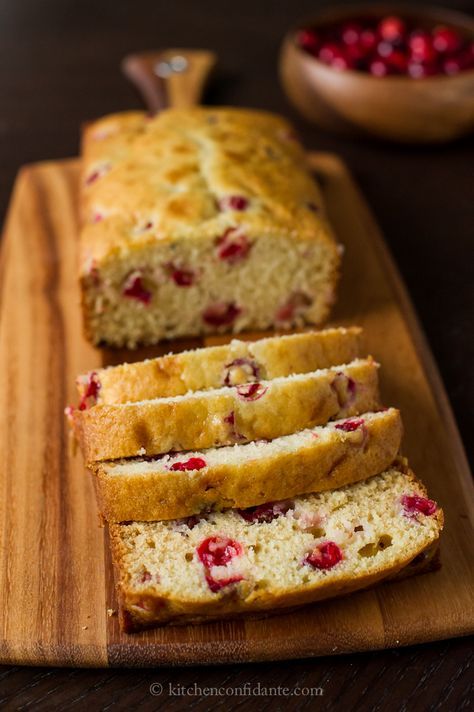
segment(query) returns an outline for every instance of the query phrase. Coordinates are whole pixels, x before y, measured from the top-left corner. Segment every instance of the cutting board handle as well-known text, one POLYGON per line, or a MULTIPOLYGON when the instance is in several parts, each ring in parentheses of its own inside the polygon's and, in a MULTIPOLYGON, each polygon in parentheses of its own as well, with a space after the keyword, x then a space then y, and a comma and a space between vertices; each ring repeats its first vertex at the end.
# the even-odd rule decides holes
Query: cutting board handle
POLYGON ((200 103, 205 86, 218 58, 213 52, 202 50, 176 49, 166 49, 127 55, 123 60, 121 65, 123 73, 137 88, 152 115, 168 107, 183 108, 192 106, 200 103))

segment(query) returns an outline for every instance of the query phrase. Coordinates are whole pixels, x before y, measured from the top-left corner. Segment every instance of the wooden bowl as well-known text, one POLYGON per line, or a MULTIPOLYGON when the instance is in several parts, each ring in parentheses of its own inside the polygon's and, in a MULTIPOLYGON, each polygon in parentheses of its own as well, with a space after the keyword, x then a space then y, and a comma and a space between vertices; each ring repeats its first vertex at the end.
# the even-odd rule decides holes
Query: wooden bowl
POLYGON ((387 15, 399 15, 429 28, 441 23, 454 27, 469 37, 474 38, 474 21, 460 13, 437 8, 413 8, 397 5, 335 7, 322 12, 316 17, 300 23, 287 34, 282 45, 280 60, 280 77, 289 99, 307 119, 324 128, 350 134, 367 134, 401 142, 438 142, 451 140, 474 131, 474 70, 468 70, 453 76, 440 75, 417 79, 399 75, 380 78, 361 71, 335 69, 321 62, 298 47, 296 43, 296 31, 302 27, 319 27, 359 17, 381 17, 387 15))

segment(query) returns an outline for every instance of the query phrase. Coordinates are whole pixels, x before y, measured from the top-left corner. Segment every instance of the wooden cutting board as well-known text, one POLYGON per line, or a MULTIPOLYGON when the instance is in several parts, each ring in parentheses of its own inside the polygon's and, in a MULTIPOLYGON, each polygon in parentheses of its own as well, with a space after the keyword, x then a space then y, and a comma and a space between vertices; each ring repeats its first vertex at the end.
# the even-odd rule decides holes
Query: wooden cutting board
MULTIPOLYGON (((414 468, 444 508, 446 519, 440 571, 277 616, 184 627, 169 627, 130 636, 119 633, 117 618, 107 616, 107 609, 116 610, 112 572, 103 529, 99 527, 91 479, 84 470, 80 455, 71 454, 63 411, 66 404, 75 400, 74 376, 102 364, 142 358, 145 352, 108 352, 93 348, 82 337, 76 269, 78 161, 70 160, 37 164, 23 168, 17 181, 5 233, 1 265, 0 378, 0 451, 1 455, 0 544, 0 662, 84 666, 181 664, 271 660, 394 647, 468 634, 474 631, 473 599, 472 484, 461 442, 443 386, 401 281, 373 219, 342 163, 334 155, 316 154, 310 158, 320 178, 336 233, 346 248, 342 284, 332 324, 361 324, 366 330, 366 349, 382 362, 381 380, 385 402, 401 408, 406 430, 404 449, 414 468)), ((217 340, 171 343, 173 351, 217 340)), ((146 356, 169 351, 169 344, 146 352, 146 356)))

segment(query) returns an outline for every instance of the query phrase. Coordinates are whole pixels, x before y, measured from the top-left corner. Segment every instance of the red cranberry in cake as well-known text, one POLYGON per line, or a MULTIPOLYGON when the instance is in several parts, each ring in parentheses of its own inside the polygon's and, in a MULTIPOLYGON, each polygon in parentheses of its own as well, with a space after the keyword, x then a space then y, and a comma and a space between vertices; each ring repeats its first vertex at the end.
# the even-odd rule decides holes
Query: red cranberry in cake
POLYGON ((245 234, 241 233, 238 228, 229 228, 217 241, 217 255, 220 260, 233 264, 237 263, 246 258, 252 246, 245 234))
POLYGON ((340 408, 349 407, 354 400, 357 388, 354 380, 342 372, 338 372, 331 383, 331 389, 335 392, 338 402, 340 408))
POLYGON ((305 557, 304 562, 314 568, 321 570, 327 570, 331 569, 339 563, 343 558, 342 552, 339 546, 335 543, 330 541, 318 545, 316 548, 305 557))
POLYGON ((235 415, 233 410, 229 415, 224 418, 224 422, 228 423, 230 425, 234 426, 235 422, 235 415))
POLYGON ((206 581, 210 589, 214 594, 223 588, 229 586, 230 584, 237 583, 245 578, 240 574, 236 574, 230 577, 220 579, 216 579, 211 576, 210 573, 206 573, 206 581))
POLYGON ((207 569, 216 566, 225 566, 235 557, 242 555, 243 551, 242 545, 236 540, 223 536, 218 535, 204 539, 197 548, 197 552, 199 559, 207 569))
POLYGON ((91 221, 93 224, 98 223, 102 221, 104 217, 103 214, 97 211, 95 212, 94 212, 92 216, 91 221))
POLYGON ((269 523, 275 519, 287 513, 294 506, 292 502, 287 501, 268 503, 245 509, 238 509, 236 510, 244 520, 250 523, 269 523))
POLYGON ((247 209, 249 201, 246 197, 239 195, 231 195, 221 198, 219 201, 219 209, 222 211, 234 210, 237 211, 243 211, 247 209))
POLYGON ((126 279, 123 288, 122 293, 125 297, 137 300, 145 305, 149 305, 152 298, 152 294, 144 285, 143 280, 143 276, 140 270, 134 270, 126 279))
POLYGON ((207 466, 206 462, 203 458, 197 457, 191 457, 186 461, 173 463, 169 469, 172 471, 183 471, 198 470, 202 469, 207 466))
POLYGON ((196 278, 196 274, 192 270, 186 269, 180 269, 174 266, 175 265, 170 265, 170 273, 171 277, 177 286, 184 287, 192 286, 194 283, 196 278))
POLYGON ((203 321, 210 326, 217 327, 231 325, 241 313, 241 309, 233 303, 219 302, 209 306, 203 311, 203 321))
POLYGON ((101 387, 100 381, 96 372, 91 372, 88 377, 79 405, 79 410, 84 410, 91 406, 95 405, 97 401, 99 391, 101 387))
POLYGON ((364 425, 364 419, 350 419, 343 422, 335 425, 335 429, 341 430, 345 432, 352 432, 360 428, 364 425))
POLYGON ((145 571, 141 574, 140 578, 140 582, 143 583, 150 581, 152 578, 151 573, 147 571, 145 571))
POLYGON ((436 501, 416 495, 402 495, 401 502, 405 512, 406 516, 414 517, 419 513, 423 514, 426 516, 432 516, 437 510, 437 506, 436 501))
POLYGON ((243 400, 248 401, 255 401, 261 398, 267 391, 267 387, 263 386, 261 383, 255 382, 256 383, 245 384, 241 385, 236 388, 238 396, 243 400))
POLYGON ((224 385, 228 386, 232 386, 236 383, 247 382, 258 378, 259 370, 258 366, 255 361, 247 358, 237 358, 230 363, 225 365, 223 381, 224 385))
POLYGON ((108 173, 111 167, 110 164, 103 164, 98 167, 93 171, 86 177, 85 182, 86 186, 90 186, 107 173, 108 173))
POLYGON ((276 321, 283 323, 293 321, 297 316, 303 314, 306 309, 312 304, 312 300, 310 296, 304 292, 298 291, 291 294, 287 301, 279 308, 276 314, 276 321))

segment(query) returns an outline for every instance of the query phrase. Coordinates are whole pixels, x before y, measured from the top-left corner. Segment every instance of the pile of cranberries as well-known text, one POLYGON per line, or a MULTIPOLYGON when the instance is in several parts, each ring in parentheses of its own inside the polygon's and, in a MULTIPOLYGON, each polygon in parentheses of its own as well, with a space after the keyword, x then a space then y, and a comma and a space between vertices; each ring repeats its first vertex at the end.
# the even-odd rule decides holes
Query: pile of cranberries
POLYGON ((301 29, 297 32, 296 39, 298 46, 327 65, 340 70, 357 70, 367 72, 377 77, 392 75, 405 75, 416 79, 436 75, 454 75, 466 70, 474 68, 474 42, 452 27, 438 25, 431 29, 421 27, 414 23, 397 16, 386 16, 381 19, 373 18, 361 18, 322 27, 301 29))

